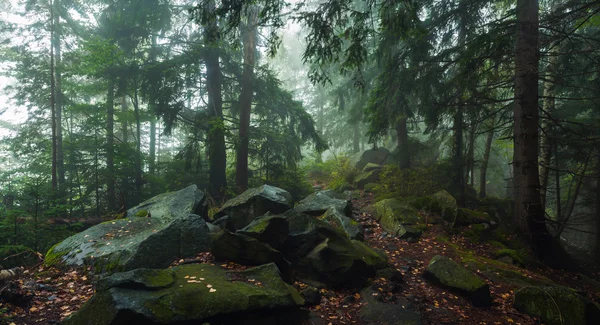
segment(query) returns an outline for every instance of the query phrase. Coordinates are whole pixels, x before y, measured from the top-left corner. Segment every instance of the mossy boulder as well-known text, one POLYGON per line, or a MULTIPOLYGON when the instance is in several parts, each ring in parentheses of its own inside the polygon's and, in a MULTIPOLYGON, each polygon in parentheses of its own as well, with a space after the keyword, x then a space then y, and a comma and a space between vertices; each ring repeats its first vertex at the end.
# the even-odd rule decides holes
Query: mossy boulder
POLYGON ((361 224, 345 215, 337 209, 330 207, 321 218, 324 221, 338 229, 343 230, 350 239, 364 240, 364 229, 361 224))
POLYGON ((266 214, 254 220, 247 226, 237 231, 237 233, 252 237, 262 242, 269 244, 272 248, 278 249, 288 236, 289 228, 287 219, 277 215, 266 214))
POLYGON ((228 214, 233 230, 240 229, 248 225, 256 218, 270 212, 274 214, 282 213, 290 209, 292 204, 292 198, 290 193, 282 189, 268 185, 264 185, 259 187, 248 189, 240 195, 227 201, 215 215, 215 220, 228 214))
POLYGON ((291 210, 283 215, 288 218, 289 228, 289 234, 281 249, 284 256, 292 265, 299 279, 317 286, 342 287, 350 287, 362 284, 378 270, 385 267, 387 262, 385 255, 380 253, 361 242, 349 239, 345 232, 313 217, 291 210))
POLYGON ((194 185, 192 185, 178 191, 163 193, 143 202, 127 211, 126 218, 143 217, 150 216, 151 218, 163 221, 169 221, 180 218, 185 217, 190 214, 197 214, 207 219, 207 206, 205 194, 194 185))
POLYGON ((102 223, 87 229, 66 239, 49 250, 45 258, 45 264, 51 266, 64 267, 88 265, 92 266, 96 272, 108 272, 125 271, 140 268, 165 268, 176 259, 196 256, 198 253, 208 251, 211 246, 211 238, 209 229, 204 219, 194 213, 168 221, 152 218, 134 218, 119 219, 102 223))
POLYGON ((255 238, 239 233, 232 233, 227 230, 224 230, 214 235, 211 251, 214 256, 217 260, 227 260, 247 265, 259 265, 273 262, 280 266, 283 261, 283 258, 280 252, 263 242, 255 238))
POLYGON ((330 208, 335 208, 347 216, 351 216, 352 206, 351 202, 345 199, 344 195, 330 190, 325 190, 314 193, 301 200, 294 208, 296 211, 313 216, 321 216, 330 208))
POLYGON ((382 169, 382 165, 373 163, 367 163, 367 165, 366 165, 362 168, 362 172, 369 172, 375 170, 380 170, 382 169))
POLYGON ((457 291, 469 297, 473 305, 478 306, 490 306, 492 301, 488 284, 465 268, 447 257, 437 255, 433 257, 424 272, 424 276, 428 279, 447 288, 457 291))
POLYGON ((481 224, 483 223, 492 224, 497 221, 485 212, 480 211, 476 211, 464 208, 459 208, 455 216, 454 220, 448 220, 455 226, 463 226, 475 224, 481 224))
POLYGON ((571 289, 559 286, 529 286, 522 288, 515 292, 514 303, 514 307, 519 310, 532 316, 537 317, 543 322, 550 325, 587 325, 600 324, 600 310, 598 306, 586 298, 578 294, 571 289))
POLYGON ((350 157, 350 166, 357 169, 357 170, 361 170, 370 163, 380 165, 388 164, 393 163, 393 158, 388 149, 381 147, 379 148, 366 150, 361 152, 359 152, 350 157))
POLYGON ((521 266, 525 266, 525 258, 521 252, 515 250, 504 248, 505 249, 500 249, 494 252, 495 259, 509 258, 511 261, 510 265, 511 264, 515 264, 521 266))
POLYGON ((357 188, 362 189, 364 189, 367 184, 372 183, 376 183, 379 181, 379 177, 381 173, 381 169, 373 169, 369 171, 365 171, 360 173, 355 177, 354 182, 357 188))
POLYGON ((456 200, 448 191, 442 190, 430 196, 432 200, 429 207, 430 212, 439 214, 443 219, 447 221, 452 222, 456 216, 457 211, 458 207, 456 200))
POLYGON ((373 210, 375 219, 379 222, 381 227, 387 232, 400 238, 411 237, 416 237, 420 236, 420 232, 424 229, 424 221, 417 210, 405 201, 398 199, 385 199, 374 204, 372 210, 373 210))
POLYGON ((63 325, 154 324, 189 323, 232 324, 260 324, 265 318, 277 314, 279 318, 276 323, 300 324, 307 315, 298 308, 304 304, 304 300, 295 289, 281 280, 279 271, 274 264, 267 264, 243 271, 226 271, 217 266, 205 264, 181 265, 164 271, 144 269, 115 274, 100 281, 95 295, 78 311, 63 321, 63 325))

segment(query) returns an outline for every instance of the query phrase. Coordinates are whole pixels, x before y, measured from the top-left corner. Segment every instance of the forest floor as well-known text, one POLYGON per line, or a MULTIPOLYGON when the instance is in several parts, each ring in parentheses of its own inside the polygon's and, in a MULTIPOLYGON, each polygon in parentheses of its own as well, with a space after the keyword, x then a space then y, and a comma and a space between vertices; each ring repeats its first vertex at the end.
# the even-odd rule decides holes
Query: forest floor
MULTIPOLYGON (((456 324, 491 325, 502 324, 521 325, 542 324, 538 321, 512 308, 515 286, 488 278, 482 272, 476 272, 488 282, 493 300, 492 307, 474 307, 466 298, 432 284, 421 277, 432 256, 445 255, 459 262, 461 252, 467 252, 476 256, 493 258, 493 249, 490 245, 478 243, 462 235, 462 231, 451 231, 442 225, 431 225, 420 239, 411 242, 388 236, 365 208, 372 203, 372 198, 368 193, 353 201, 354 216, 365 228, 365 242, 385 252, 389 259, 389 263, 403 274, 403 282, 400 289, 383 278, 374 278, 372 287, 381 293, 386 301, 395 301, 394 297, 407 299, 420 314, 424 325, 456 324)), ((0 302, 0 325, 41 324, 55 324, 80 308, 94 293, 92 277, 85 269, 63 272, 38 266, 25 272, 23 276, 0 287, 0 292, 6 289, 18 294, 14 305, 0 302)), ((329 290, 321 289, 321 304, 309 308, 312 313, 310 325, 361 324, 359 311, 363 303, 359 292, 350 290, 329 290)), ((591 287, 589 280, 579 274, 540 266, 536 268, 523 269, 516 266, 505 266, 530 279, 547 280, 576 289, 596 302, 600 302, 600 292, 597 287, 591 287)), ((198 256, 195 262, 214 262, 209 252, 198 256)), ((246 267, 232 263, 225 263, 220 266, 227 269, 238 269, 246 267)), ((298 289, 305 287, 304 283, 295 283, 298 289)), ((600 274, 596 273, 593 278, 600 279, 600 274)))

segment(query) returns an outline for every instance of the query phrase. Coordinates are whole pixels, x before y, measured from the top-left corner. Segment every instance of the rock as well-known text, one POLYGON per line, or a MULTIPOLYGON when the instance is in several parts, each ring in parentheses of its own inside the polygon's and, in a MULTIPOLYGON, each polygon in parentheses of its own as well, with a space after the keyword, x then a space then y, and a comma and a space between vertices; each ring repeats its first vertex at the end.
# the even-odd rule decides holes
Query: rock
POLYGON ((449 222, 453 222, 457 212, 458 206, 455 198, 448 192, 443 190, 436 193, 431 196, 432 200, 429 210, 434 213, 439 213, 443 219, 449 222))
POLYGON ((298 308, 305 304, 304 300, 295 289, 281 280, 277 267, 273 264, 267 264, 240 272, 226 271, 219 267, 206 264, 192 264, 179 266, 164 270, 141 269, 112 275, 99 282, 96 294, 78 311, 63 321, 63 325, 148 324, 194 323, 227 324, 261 324, 267 316, 283 318, 273 323, 283 323, 298 324, 309 316, 298 308))
POLYGON ((323 284, 329 287, 358 287, 364 285, 369 278, 375 275, 376 270, 387 266, 387 261, 385 255, 379 253, 370 248, 363 243, 358 241, 342 241, 337 238, 327 238, 313 249, 308 255, 299 262, 297 268, 302 276, 309 282, 323 284))
POLYGON ((332 207, 340 211, 347 216, 351 216, 352 204, 347 200, 346 200, 342 194, 338 194, 330 190, 326 191, 322 191, 311 194, 299 202, 294 208, 296 211, 314 216, 322 216, 328 209, 332 207))
POLYGON ((367 184, 372 183, 376 183, 379 181, 379 177, 381 173, 381 169, 376 169, 368 172, 362 172, 358 175, 355 177, 354 182, 357 188, 362 189, 364 189, 367 184))
POLYGON ((362 170, 367 164, 371 163, 379 165, 388 164, 392 162, 392 157, 389 150, 385 148, 378 148, 376 149, 372 149, 357 153, 350 157, 350 166, 359 170, 362 170))
POLYGON ((256 218, 270 212, 274 214, 283 213, 291 208, 292 200, 290 193, 282 189, 268 185, 265 185, 247 190, 240 195, 226 202, 216 215, 216 219, 228 214, 235 230, 243 228, 256 218))
POLYGON ((417 210, 405 202, 398 199, 385 199, 374 204, 373 206, 375 219, 380 223, 380 225, 384 230, 393 235, 402 238, 418 238, 421 234, 422 230, 420 228, 425 226, 424 223, 417 210))
POLYGON ((310 286, 300 292, 301 296, 303 297, 306 302, 307 305, 310 306, 319 305, 321 301, 321 294, 320 294, 318 289, 310 286))
POLYGON ((370 248, 360 241, 350 240, 345 233, 335 228, 323 221, 292 210, 283 214, 288 218, 289 228, 289 234, 284 243, 281 250, 286 259, 291 262, 298 278, 308 283, 313 283, 318 286, 349 287, 361 285, 378 270, 387 266, 386 256, 370 248))
POLYGON ((379 270, 378 270, 376 274, 377 278, 384 278, 392 282, 400 284, 404 283, 403 277, 401 272, 394 268, 390 267, 379 270))
POLYGON ((289 230, 288 222, 286 218, 280 216, 267 214, 254 220, 247 226, 237 231, 237 233, 258 239, 260 241, 266 243, 277 250, 288 236, 289 230))
POLYGON ((281 253, 270 246, 266 243, 262 242, 255 238, 239 233, 232 233, 227 230, 223 230, 214 237, 211 251, 216 260, 227 260, 246 265, 259 265, 274 262, 279 266, 284 261, 281 253))
POLYGON ((382 166, 378 164, 372 163, 366 163, 368 164, 363 167, 365 168, 362 168, 362 172, 369 172, 374 170, 378 170, 382 169, 382 166))
POLYGON ((455 216, 454 220, 451 221, 454 226, 463 226, 475 224, 483 224, 490 225, 490 230, 491 228, 490 223, 495 222, 487 213, 478 211, 474 211, 469 209, 463 208, 459 208, 455 216))
POLYGON ((233 225, 229 217, 230 216, 225 215, 223 216, 222 216, 212 222, 213 225, 217 226, 222 229, 227 229, 231 231, 235 231, 236 230, 233 225))
POLYGON ((163 221, 169 221, 186 216, 190 214, 202 215, 203 219, 207 217, 207 206, 205 194, 194 185, 191 185, 181 190, 174 192, 163 193, 143 202, 135 207, 128 210, 126 216, 128 218, 137 218, 146 216, 150 214, 151 218, 163 221))
POLYGON ((175 259, 194 257, 201 252, 209 251, 211 246, 211 238, 208 226, 200 216, 193 214, 189 214, 167 221, 167 218, 139 218, 135 217, 110 221, 99 224, 68 238, 51 248, 46 255, 45 264, 53 266, 76 266, 89 265, 93 266, 96 272, 108 272, 125 271, 140 268, 164 268, 170 265, 175 259))
POLYGON ((490 306, 492 302, 488 284, 457 263, 446 257, 437 255, 432 258, 424 273, 425 277, 445 287, 456 290, 467 295, 475 306, 490 306))
POLYGON ((586 298, 578 294, 574 291, 568 288, 559 286, 543 286, 539 287, 530 286, 522 288, 515 292, 514 303, 514 307, 519 310, 532 316, 540 318, 542 322, 552 325, 585 325, 600 324, 600 310, 598 306, 586 298))
POLYGON ((338 229, 343 230, 350 239, 363 240, 364 238, 364 229, 361 224, 345 215, 340 211, 334 207, 330 207, 325 213, 322 217, 322 220, 333 226, 338 229))
POLYGON ((406 298, 400 298, 396 300, 394 304, 383 302, 380 300, 381 293, 369 287, 361 291, 361 296, 363 300, 362 306, 359 312, 360 324, 371 325, 385 324, 390 325, 418 325, 422 324, 421 318, 412 305, 406 298))

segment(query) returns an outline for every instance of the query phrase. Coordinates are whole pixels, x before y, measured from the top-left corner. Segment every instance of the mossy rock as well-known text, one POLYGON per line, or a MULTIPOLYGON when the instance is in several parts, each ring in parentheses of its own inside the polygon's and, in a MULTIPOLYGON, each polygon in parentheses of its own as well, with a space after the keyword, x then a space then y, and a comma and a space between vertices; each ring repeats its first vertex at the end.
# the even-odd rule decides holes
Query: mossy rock
POLYGON ((314 193, 301 200, 294 208, 295 211, 318 217, 322 215, 331 208, 335 208, 347 216, 351 216, 352 208, 352 204, 344 195, 331 190, 327 190, 314 193))
POLYGON ((360 293, 362 300, 361 307, 359 311, 360 324, 371 325, 387 324, 388 325, 422 325, 421 315, 416 311, 411 303, 403 297, 399 298, 394 304, 381 301, 381 293, 369 286, 369 287, 363 289, 360 293))
POLYGON ((404 237, 407 233, 414 234, 416 230, 419 230, 418 225, 423 225, 424 221, 418 212, 418 211, 405 201, 398 199, 385 199, 374 204, 372 208, 375 219, 379 222, 381 227, 387 232, 395 236, 404 237))
POLYGON ((364 240, 364 229, 361 224, 345 215, 337 209, 330 207, 320 219, 324 221, 338 229, 343 230, 350 239, 364 240))
POLYGON ((385 255, 367 246, 362 242, 349 239, 345 232, 330 225, 326 222, 292 210, 283 214, 288 218, 289 228, 289 235, 282 247, 281 251, 286 259, 291 262, 292 267, 296 272, 297 278, 314 286, 343 287, 351 287, 361 285, 380 268, 385 267, 387 260, 385 255))
POLYGON ((481 211, 476 211, 464 208, 458 208, 455 219, 452 222, 453 226, 463 226, 475 224, 488 223, 497 222, 486 213, 481 211))
POLYGON ((492 301, 488 284, 480 278, 469 271, 462 266, 447 257, 437 255, 432 258, 425 271, 424 276, 432 281, 450 289, 454 290, 467 295, 475 306, 490 306, 492 301))
POLYGON ((171 221, 163 221, 153 218, 129 218, 110 221, 99 224, 68 238, 52 247, 47 253, 45 259, 45 266, 66 267, 89 265, 93 267, 95 271, 100 273, 105 272, 110 273, 141 268, 165 268, 176 259, 196 256, 198 253, 209 251, 211 244, 211 236, 205 221, 198 215, 191 214, 171 221))
POLYGON ((215 215, 215 220, 228 214, 231 223, 234 230, 240 229, 248 225, 256 218, 264 215, 268 212, 275 214, 283 213, 291 208, 292 204, 292 197, 290 193, 282 189, 268 185, 264 185, 259 187, 249 189, 237 196, 227 201, 215 215))
POLYGON ((600 310, 598 306, 569 288, 558 286, 547 286, 539 287, 529 286, 521 289, 515 292, 514 303, 515 308, 534 317, 538 317, 545 323, 551 325, 585 325, 600 324, 600 310))
POLYGON ((262 265, 245 271, 226 271, 220 267, 207 264, 192 264, 179 266, 163 270, 142 269, 113 275, 100 281, 96 294, 78 311, 63 321, 64 325, 88 324, 93 325, 124 324, 165 324, 185 322, 220 324, 239 323, 252 313, 259 312, 270 314, 282 309, 298 311, 300 306, 304 305, 304 300, 295 289, 281 280, 278 268, 273 264, 262 265))
POLYGON ((499 249, 501 250, 497 250, 494 254, 496 259, 499 259, 505 257, 509 257, 513 260, 519 265, 521 266, 525 266, 525 259, 522 253, 519 252, 515 250, 509 249, 499 249))
POLYGON ((211 251, 216 260, 227 260, 246 265, 259 265, 273 262, 280 266, 283 264, 283 258, 280 252, 267 244, 255 238, 239 233, 232 233, 227 230, 222 230, 221 232, 214 235, 211 251))
POLYGON ((379 180, 379 176, 381 173, 381 169, 374 169, 367 172, 362 172, 354 178, 354 183, 358 189, 364 189, 367 184, 371 183, 375 183, 379 180))
POLYGON ((257 218, 245 227, 237 231, 237 233, 252 237, 262 242, 269 244, 272 248, 278 249, 288 236, 289 231, 289 227, 287 219, 280 216, 267 214, 267 215, 257 218))
POLYGON ((379 184, 374 182, 372 183, 367 183, 364 187, 364 191, 371 193, 375 192, 375 191, 379 184))
POLYGON ((208 211, 205 194, 194 184, 178 191, 164 193, 151 198, 128 210, 126 214, 127 218, 134 217, 146 217, 150 212, 151 218, 165 222, 185 217, 190 214, 194 214, 199 215, 204 218, 208 218, 208 211))

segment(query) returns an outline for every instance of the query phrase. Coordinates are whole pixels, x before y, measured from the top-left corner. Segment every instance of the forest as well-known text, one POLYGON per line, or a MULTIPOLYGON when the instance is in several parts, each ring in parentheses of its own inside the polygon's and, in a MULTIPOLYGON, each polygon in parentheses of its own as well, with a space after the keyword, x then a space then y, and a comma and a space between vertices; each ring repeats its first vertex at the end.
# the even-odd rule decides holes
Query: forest
POLYGON ((600 324, 600 1, 582 0, 0 0, 0 324, 223 324, 600 324), (238 296, 261 297, 253 304, 238 296), (196 285, 208 290, 201 292, 186 288, 196 285))

